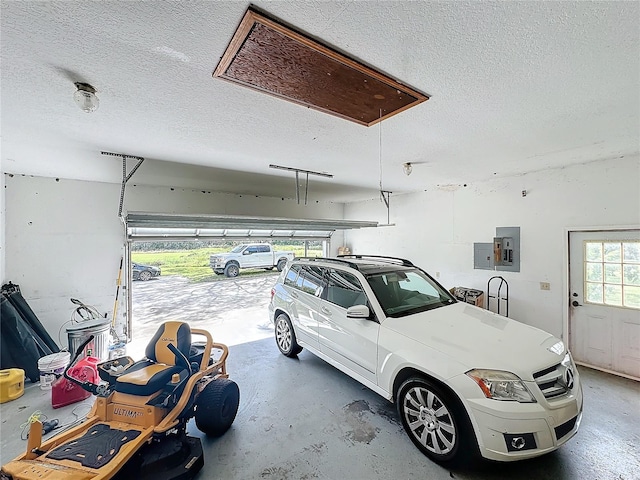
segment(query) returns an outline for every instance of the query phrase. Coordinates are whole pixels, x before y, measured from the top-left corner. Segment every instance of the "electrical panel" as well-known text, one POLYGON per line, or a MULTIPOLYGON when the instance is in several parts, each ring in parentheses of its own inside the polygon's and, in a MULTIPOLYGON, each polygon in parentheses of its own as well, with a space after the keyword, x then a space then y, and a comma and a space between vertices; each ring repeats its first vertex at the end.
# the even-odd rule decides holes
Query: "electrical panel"
POLYGON ((494 270, 494 255, 493 251, 494 245, 491 243, 474 243, 474 269, 494 270))
POLYGON ((513 265, 514 259, 514 241, 512 237, 495 237, 493 242, 494 258, 494 266, 509 266, 513 265))
POLYGON ((520 227, 497 227, 495 236, 492 243, 474 243, 474 269, 479 269, 520 272, 520 227))
POLYGON ((501 249, 500 261, 495 261, 495 269, 499 271, 507 271, 520 272, 520 227, 496 227, 496 236, 494 239, 494 246, 496 239, 500 239, 501 249))

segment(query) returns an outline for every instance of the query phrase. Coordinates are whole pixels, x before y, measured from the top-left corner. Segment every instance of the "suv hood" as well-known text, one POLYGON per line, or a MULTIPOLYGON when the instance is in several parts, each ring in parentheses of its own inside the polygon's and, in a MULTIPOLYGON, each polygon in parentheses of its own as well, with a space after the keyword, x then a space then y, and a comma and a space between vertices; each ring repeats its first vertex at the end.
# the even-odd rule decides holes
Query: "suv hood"
POLYGON ((440 352, 450 356, 456 361, 472 368, 484 368, 510 371, 524 380, 533 381, 532 374, 561 361, 566 353, 564 346, 560 354, 554 353, 547 349, 561 341, 552 335, 539 329, 462 302, 405 317, 385 319, 382 326, 440 352))

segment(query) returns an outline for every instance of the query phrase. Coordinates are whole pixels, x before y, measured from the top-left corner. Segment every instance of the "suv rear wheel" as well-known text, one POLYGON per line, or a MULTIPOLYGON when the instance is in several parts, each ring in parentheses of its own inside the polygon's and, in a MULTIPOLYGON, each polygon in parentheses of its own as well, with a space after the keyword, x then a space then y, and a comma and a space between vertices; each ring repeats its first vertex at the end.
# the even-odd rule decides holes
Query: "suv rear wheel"
POLYGON ((275 336, 278 347, 282 354, 288 357, 294 357, 303 350, 297 343, 294 331, 289 317, 285 314, 282 313, 277 316, 275 323, 275 336))

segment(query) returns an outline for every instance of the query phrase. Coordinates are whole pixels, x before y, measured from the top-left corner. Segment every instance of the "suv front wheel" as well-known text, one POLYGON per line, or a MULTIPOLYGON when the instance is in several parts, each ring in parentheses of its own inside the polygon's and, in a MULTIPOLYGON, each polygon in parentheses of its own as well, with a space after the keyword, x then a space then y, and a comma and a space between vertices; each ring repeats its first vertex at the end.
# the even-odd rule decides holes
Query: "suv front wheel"
POLYGON ((303 350, 297 343, 294 331, 289 317, 286 314, 282 313, 277 316, 275 323, 275 336, 278 347, 282 354, 288 357, 294 357, 303 350))
POLYGON ((402 384, 398 392, 396 401, 399 414, 405 430, 412 441, 425 455, 440 463, 458 463, 463 452, 470 453, 474 448, 466 444, 469 440, 467 433, 468 418, 450 395, 424 378, 415 377, 409 379, 402 384))

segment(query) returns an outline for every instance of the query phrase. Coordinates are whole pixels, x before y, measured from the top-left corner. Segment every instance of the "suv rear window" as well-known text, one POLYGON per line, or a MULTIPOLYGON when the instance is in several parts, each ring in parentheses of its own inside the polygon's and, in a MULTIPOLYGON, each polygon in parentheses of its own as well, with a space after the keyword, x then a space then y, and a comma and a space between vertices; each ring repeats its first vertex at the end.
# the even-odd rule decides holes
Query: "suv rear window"
POLYGON ((300 266, 298 265, 292 265, 287 274, 284 280, 284 284, 290 286, 295 287, 296 285, 296 281, 300 270, 300 266))
POLYGON ((289 270, 284 280, 284 284, 290 286, 314 296, 321 297, 325 285, 323 269, 315 266, 301 265, 293 264, 289 270))

